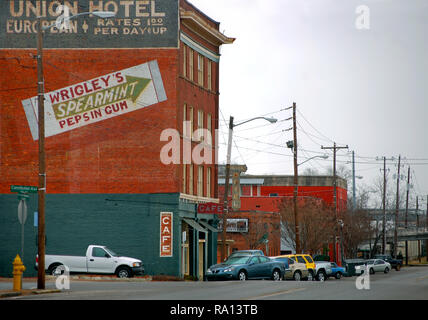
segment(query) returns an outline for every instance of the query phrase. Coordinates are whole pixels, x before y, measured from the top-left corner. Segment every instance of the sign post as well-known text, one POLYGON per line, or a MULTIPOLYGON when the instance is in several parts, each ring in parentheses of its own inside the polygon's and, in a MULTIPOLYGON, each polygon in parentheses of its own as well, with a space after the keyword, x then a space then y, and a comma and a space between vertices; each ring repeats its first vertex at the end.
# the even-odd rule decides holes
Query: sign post
POLYGON ((10 191, 13 192, 18 192, 18 199, 20 200, 18 206, 18 219, 21 225, 21 256, 23 262, 24 260, 24 227, 27 217, 27 206, 26 201, 29 197, 28 193, 36 193, 38 192, 38 188, 39 187, 35 186, 10 185, 10 191))
POLYGON ((24 260, 24 227, 27 217, 27 208, 26 201, 25 199, 21 199, 18 205, 18 219, 21 225, 21 256, 23 262, 24 260))

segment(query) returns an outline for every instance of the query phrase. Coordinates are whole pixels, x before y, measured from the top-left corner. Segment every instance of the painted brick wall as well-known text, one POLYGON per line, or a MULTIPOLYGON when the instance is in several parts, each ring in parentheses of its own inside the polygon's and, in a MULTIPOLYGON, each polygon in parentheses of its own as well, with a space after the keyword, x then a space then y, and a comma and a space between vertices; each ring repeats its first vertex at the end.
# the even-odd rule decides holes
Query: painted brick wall
MULTIPOLYGON (((179 187, 176 171, 173 165, 165 166, 159 160, 160 151, 165 142, 160 142, 160 135, 163 129, 176 127, 178 49, 149 49, 137 50, 45 50, 44 58, 45 88, 46 92, 156 59, 159 65, 167 97, 167 101, 143 109, 54 136, 46 138, 47 172, 47 193, 132 193, 177 192, 179 187)), ((0 193, 8 193, 10 184, 37 185, 38 143, 32 139, 21 101, 37 94, 36 81, 36 63, 32 56, 36 52, 31 50, 0 50, 0 63, 2 74, 0 81, 0 193)))
MULTIPOLYGON (((119 194, 100 194, 72 195, 48 194, 46 204, 46 254, 85 255, 87 246, 91 244, 105 245, 121 255, 137 258, 143 261, 147 274, 165 274, 178 276, 180 242, 178 194, 163 194, 141 195, 119 194), (172 211, 174 215, 174 240, 173 257, 159 257, 159 244, 160 222, 159 215, 161 211, 172 211)), ((21 228, 17 216, 17 210, 18 200, 16 195, 0 195, 0 277, 11 277, 13 259, 20 251, 21 228)), ((37 229, 33 223, 34 212, 37 208, 37 195, 31 195, 27 202, 28 210, 28 217, 25 226, 25 240, 24 263, 26 267, 25 276, 37 276, 37 272, 34 268, 35 258, 37 251, 36 241, 37 237, 37 229)))

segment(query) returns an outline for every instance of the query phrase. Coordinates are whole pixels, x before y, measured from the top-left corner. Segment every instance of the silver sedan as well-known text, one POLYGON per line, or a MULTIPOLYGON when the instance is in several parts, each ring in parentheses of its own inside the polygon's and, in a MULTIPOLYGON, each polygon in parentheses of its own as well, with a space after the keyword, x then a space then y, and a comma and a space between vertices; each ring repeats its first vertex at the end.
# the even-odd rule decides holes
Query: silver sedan
POLYGON ((374 274, 376 272, 381 272, 388 273, 391 269, 391 264, 381 259, 371 259, 366 261, 364 265, 360 265, 355 267, 355 270, 356 274, 361 274, 365 272, 368 270, 370 274, 374 274))

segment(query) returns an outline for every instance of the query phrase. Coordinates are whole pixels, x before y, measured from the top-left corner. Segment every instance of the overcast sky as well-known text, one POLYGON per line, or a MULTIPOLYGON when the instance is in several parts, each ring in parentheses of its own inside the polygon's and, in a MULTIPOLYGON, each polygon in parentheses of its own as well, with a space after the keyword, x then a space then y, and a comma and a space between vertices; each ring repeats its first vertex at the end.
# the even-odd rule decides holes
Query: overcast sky
MULTIPOLYGON (((401 173, 406 175, 410 164, 413 196, 419 195, 424 201, 419 203, 424 207, 428 190, 428 143, 426 130, 428 122, 428 1, 422 0, 229 0, 188 0, 213 19, 220 22, 220 31, 237 40, 233 44, 222 46, 220 68, 220 108, 225 120, 220 119, 220 163, 226 159, 227 123, 231 114, 236 122, 268 113, 279 120, 284 120, 292 116, 291 110, 277 112, 297 102, 299 163, 311 157, 326 153, 331 156, 327 160, 313 159, 298 167, 301 174, 307 168, 316 169, 321 173, 332 167, 333 159, 331 151, 321 150, 321 146, 332 146, 334 141, 340 146, 349 145, 349 151, 355 151, 356 175, 364 177, 357 180, 357 185, 373 186, 375 178, 382 176, 383 161, 376 161, 376 157, 395 157, 396 161, 388 161, 389 177, 392 185, 398 156, 404 157, 401 173)), ((246 163, 249 174, 293 174, 292 152, 284 144, 292 139, 292 131, 281 131, 292 127, 291 121, 281 121, 274 125, 258 120, 235 128, 232 158, 234 163, 246 163)), ((347 149, 337 152, 338 166, 343 165, 351 170, 351 156, 347 149)))

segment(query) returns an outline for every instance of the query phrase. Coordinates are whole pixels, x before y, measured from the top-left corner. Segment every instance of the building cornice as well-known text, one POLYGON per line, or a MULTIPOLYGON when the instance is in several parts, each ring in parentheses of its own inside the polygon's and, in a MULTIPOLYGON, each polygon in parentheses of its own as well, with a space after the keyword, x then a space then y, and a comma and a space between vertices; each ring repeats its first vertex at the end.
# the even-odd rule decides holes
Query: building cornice
POLYGON ((205 39, 215 46, 219 46, 223 44, 232 44, 235 40, 235 38, 228 37, 223 34, 211 26, 194 12, 192 11, 187 11, 180 7, 180 17, 182 24, 191 30, 198 34, 205 39))

